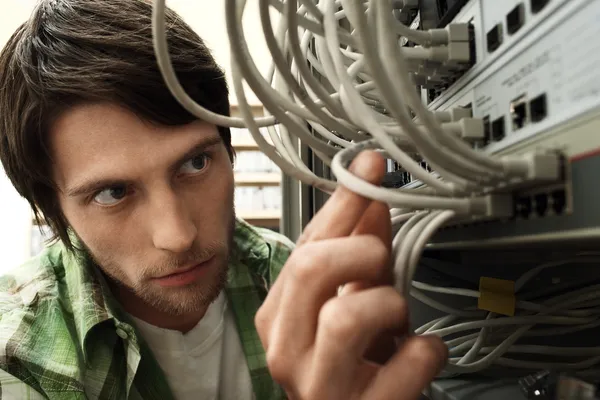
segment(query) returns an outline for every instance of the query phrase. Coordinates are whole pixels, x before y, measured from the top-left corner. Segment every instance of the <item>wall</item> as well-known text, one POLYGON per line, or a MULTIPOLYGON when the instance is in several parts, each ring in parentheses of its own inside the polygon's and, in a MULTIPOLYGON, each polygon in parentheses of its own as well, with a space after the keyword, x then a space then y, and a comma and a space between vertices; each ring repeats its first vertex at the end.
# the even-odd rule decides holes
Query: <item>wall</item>
MULTIPOLYGON (((31 226, 31 213, 27 202, 19 196, 0 167, 0 273, 19 265, 29 257, 29 250, 31 226)), ((35 2, 34 0, 0 0, 2 7, 2 14, 0 14, 0 47, 4 46, 14 31, 28 16, 35 2)))
MULTIPOLYGON (((225 17, 225 0, 167 0, 167 5, 179 13, 183 18, 205 41, 219 64, 225 69, 230 83, 231 103, 237 104, 231 79, 230 54, 225 17)), ((243 27, 250 52, 256 65, 264 76, 268 69, 272 60, 263 36, 258 5, 258 0, 248 0, 243 19, 243 27)), ((248 100, 252 105, 260 105, 259 99, 248 89, 246 92, 248 100)), ((278 14, 274 9, 271 14, 273 27, 277 27, 278 14)))
MULTIPOLYGON (((0 273, 20 264, 29 257, 29 253, 31 225, 31 216, 28 205, 16 192, 1 169, 0 172, 0 254, 2 258, 0 265, 0 273)), ((176 10, 205 41, 208 46, 213 52, 218 63, 225 69, 230 82, 230 66, 229 47, 226 29, 224 7, 224 0, 167 0, 167 5, 176 10)), ((257 65, 263 74, 267 71, 271 58, 263 38, 260 23, 257 0, 248 0, 247 13, 244 18, 244 28, 247 35, 250 51, 256 61, 257 65)), ((32 0, 0 0, 2 11, 0 15, 0 48, 4 45, 14 31, 29 15, 36 1, 32 0)), ((249 91, 248 96, 251 104, 260 104, 257 98, 249 91)), ((231 99, 231 104, 238 104, 233 93, 231 99)))

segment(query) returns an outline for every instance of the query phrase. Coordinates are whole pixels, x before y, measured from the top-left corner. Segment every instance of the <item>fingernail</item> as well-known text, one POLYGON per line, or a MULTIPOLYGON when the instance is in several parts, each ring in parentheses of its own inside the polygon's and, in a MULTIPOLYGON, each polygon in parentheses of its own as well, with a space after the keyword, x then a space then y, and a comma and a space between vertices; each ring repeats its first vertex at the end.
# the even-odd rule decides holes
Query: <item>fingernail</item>
POLYGON ((377 153, 373 151, 363 151, 354 159, 349 168, 350 172, 359 177, 369 182, 379 184, 385 173, 385 163, 377 153))

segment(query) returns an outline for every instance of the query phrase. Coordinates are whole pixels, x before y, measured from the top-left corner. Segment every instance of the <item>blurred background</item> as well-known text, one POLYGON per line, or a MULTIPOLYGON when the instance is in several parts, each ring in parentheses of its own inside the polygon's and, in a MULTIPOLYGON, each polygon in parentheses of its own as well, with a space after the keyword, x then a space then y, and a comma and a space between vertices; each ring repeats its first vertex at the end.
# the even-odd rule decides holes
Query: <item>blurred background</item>
MULTIPOLYGON (((237 153, 235 168, 236 186, 235 198, 237 215, 253 224, 279 230, 282 212, 281 172, 257 147, 248 131, 244 129, 232 129, 232 141, 237 153)), ((0 264, 0 274, 17 266, 43 249, 48 233, 47 227, 34 225, 29 205, 15 190, 0 166, 0 253, 2 257, 0 264)), ((183 18, 204 40, 213 53, 217 61, 224 69, 231 80, 229 47, 226 29, 224 9, 224 0, 168 0, 167 5, 177 11, 183 18)), ((244 26, 251 54, 263 74, 268 70, 271 58, 263 38, 258 11, 258 1, 249 0, 244 19, 244 26)), ((28 18, 38 0, 0 0, 2 11, 0 15, 0 49, 4 46, 16 28, 28 18)), ((248 90, 248 99, 256 115, 262 115, 262 109, 258 99, 248 90)), ((237 102, 235 95, 231 93, 232 114, 237 114, 237 102)), ((273 13, 273 23, 276 17, 273 13)))

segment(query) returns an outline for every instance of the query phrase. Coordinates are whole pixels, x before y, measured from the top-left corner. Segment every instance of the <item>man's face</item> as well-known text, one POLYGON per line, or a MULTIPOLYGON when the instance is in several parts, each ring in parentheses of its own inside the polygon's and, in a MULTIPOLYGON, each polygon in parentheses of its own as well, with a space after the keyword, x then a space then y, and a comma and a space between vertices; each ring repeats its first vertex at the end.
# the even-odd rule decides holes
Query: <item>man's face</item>
POLYGON ((226 279, 228 258, 234 227, 233 190, 233 174, 230 158, 215 126, 198 121, 185 126, 170 127, 154 125, 119 107, 108 104, 94 104, 74 107, 60 116, 51 127, 50 137, 54 176, 59 188, 59 201, 65 217, 96 263, 108 276, 135 295, 135 299, 162 312, 178 315, 203 310, 220 292, 226 279))

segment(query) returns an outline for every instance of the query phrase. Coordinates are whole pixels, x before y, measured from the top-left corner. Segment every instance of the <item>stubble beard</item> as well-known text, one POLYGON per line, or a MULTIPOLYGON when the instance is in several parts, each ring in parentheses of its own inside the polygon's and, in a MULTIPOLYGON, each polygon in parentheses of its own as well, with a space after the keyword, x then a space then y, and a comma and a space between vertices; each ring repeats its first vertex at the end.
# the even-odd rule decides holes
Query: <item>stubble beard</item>
POLYGON ((203 310, 215 300, 226 285, 228 277, 230 259, 234 244, 235 216, 234 212, 227 234, 226 242, 222 241, 215 241, 206 246, 201 250, 193 250, 175 260, 171 260, 158 266, 143 266, 135 282, 129 282, 129 278, 123 273, 121 267, 108 258, 104 260, 100 257, 96 257, 80 239, 83 249, 78 250, 79 256, 87 264, 101 273, 108 281, 109 285, 126 290, 144 303, 158 311, 172 315, 182 315, 203 310), (160 286, 157 282, 153 282, 151 278, 172 272, 177 268, 194 261, 205 260, 211 256, 215 257, 216 265, 211 266, 212 271, 208 271, 208 275, 204 278, 187 286, 173 288, 160 286))
MULTIPOLYGON (((199 311, 204 309, 215 300, 226 285, 228 273, 229 257, 228 246, 221 242, 211 244, 210 248, 214 248, 218 246, 215 256, 217 259, 216 265, 211 266, 212 271, 208 271, 208 275, 193 283, 182 287, 163 287, 155 282, 144 280, 131 287, 125 287, 131 292, 145 303, 159 311, 173 315, 182 315, 199 311)), ((201 256, 196 259, 206 259, 210 254, 205 256, 201 256)), ((209 251, 203 251, 204 254, 209 251)))

